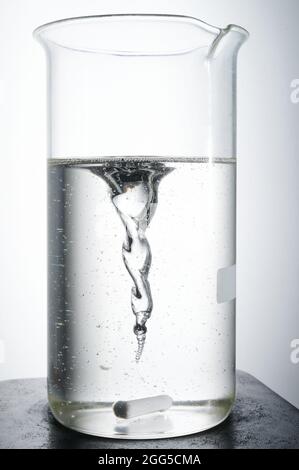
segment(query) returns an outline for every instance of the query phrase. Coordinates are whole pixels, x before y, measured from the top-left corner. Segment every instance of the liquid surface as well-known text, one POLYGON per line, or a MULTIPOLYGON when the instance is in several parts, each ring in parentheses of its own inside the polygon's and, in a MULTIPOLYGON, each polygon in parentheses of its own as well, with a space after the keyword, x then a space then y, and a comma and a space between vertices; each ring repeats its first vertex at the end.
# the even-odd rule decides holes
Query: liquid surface
POLYGON ((234 160, 168 159, 154 158, 113 158, 102 160, 71 159, 49 160, 49 398, 55 417, 72 428, 98 435, 129 437, 161 437, 186 434, 208 428, 225 418, 232 404, 234 393, 234 351, 235 301, 217 303, 217 271, 235 264, 235 164, 234 160), (133 400, 155 395, 169 395, 174 403, 168 411, 121 426, 112 412, 113 402, 133 400))

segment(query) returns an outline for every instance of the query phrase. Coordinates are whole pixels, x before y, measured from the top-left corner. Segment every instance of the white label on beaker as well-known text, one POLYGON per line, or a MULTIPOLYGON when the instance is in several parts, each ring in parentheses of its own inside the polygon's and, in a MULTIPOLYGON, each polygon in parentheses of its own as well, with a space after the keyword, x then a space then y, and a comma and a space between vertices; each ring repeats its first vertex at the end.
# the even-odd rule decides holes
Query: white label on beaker
POLYGON ((236 264, 226 268, 219 269, 217 275, 217 302, 222 303, 230 301, 236 299, 236 264))
POLYGON ((0 364, 3 364, 5 361, 5 352, 4 341, 0 340, 0 364))

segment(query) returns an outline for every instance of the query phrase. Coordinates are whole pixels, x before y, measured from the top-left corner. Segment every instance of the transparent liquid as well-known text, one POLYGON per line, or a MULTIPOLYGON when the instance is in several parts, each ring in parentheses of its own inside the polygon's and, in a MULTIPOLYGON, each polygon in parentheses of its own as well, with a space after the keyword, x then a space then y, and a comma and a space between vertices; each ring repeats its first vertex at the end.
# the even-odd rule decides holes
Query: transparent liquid
POLYGON ((215 160, 197 159, 129 158, 49 160, 49 235, 49 366, 48 377, 50 406, 56 419, 72 429, 100 436, 127 438, 159 438, 194 433, 216 425, 229 414, 234 398, 235 362, 235 300, 217 304, 217 270, 235 265, 235 162, 231 159, 215 160), (166 394, 174 402, 168 410, 126 419, 116 418, 112 407, 114 402, 140 399, 166 394))

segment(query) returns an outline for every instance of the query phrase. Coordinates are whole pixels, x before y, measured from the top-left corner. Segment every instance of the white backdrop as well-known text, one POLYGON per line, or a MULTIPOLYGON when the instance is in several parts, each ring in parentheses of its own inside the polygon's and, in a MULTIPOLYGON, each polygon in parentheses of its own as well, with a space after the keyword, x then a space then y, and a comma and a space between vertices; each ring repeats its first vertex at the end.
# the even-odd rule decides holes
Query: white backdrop
POLYGON ((299 199, 299 141, 298 137, 299 105, 291 102, 291 82, 299 76, 299 58, 297 53, 299 5, 297 0, 87 0, 0 0, 0 111, 1 187, 0 278, 1 284, 0 307, 0 379, 41 376, 46 374, 46 143, 45 57, 41 47, 32 39, 31 32, 36 26, 59 18, 93 14, 141 12, 185 14, 198 17, 218 26, 237 23, 249 30, 252 36, 240 53, 239 67, 238 226, 238 298, 237 366, 251 373, 299 408, 299 369, 298 356, 294 350, 291 361, 291 344, 299 335, 299 288, 299 256, 297 247, 299 235, 298 205, 299 199))

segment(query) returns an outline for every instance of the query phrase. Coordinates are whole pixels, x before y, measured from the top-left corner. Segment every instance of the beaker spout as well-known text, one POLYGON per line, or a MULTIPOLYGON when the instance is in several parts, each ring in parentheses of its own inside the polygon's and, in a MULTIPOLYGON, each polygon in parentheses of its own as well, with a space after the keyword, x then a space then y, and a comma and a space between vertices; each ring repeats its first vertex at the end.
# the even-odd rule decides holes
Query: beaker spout
POLYGON ((233 24, 229 24, 226 28, 221 30, 219 34, 212 44, 208 55, 208 59, 215 59, 220 56, 227 55, 233 56, 237 54, 242 44, 246 41, 249 36, 249 34, 247 30, 239 26, 233 24))

